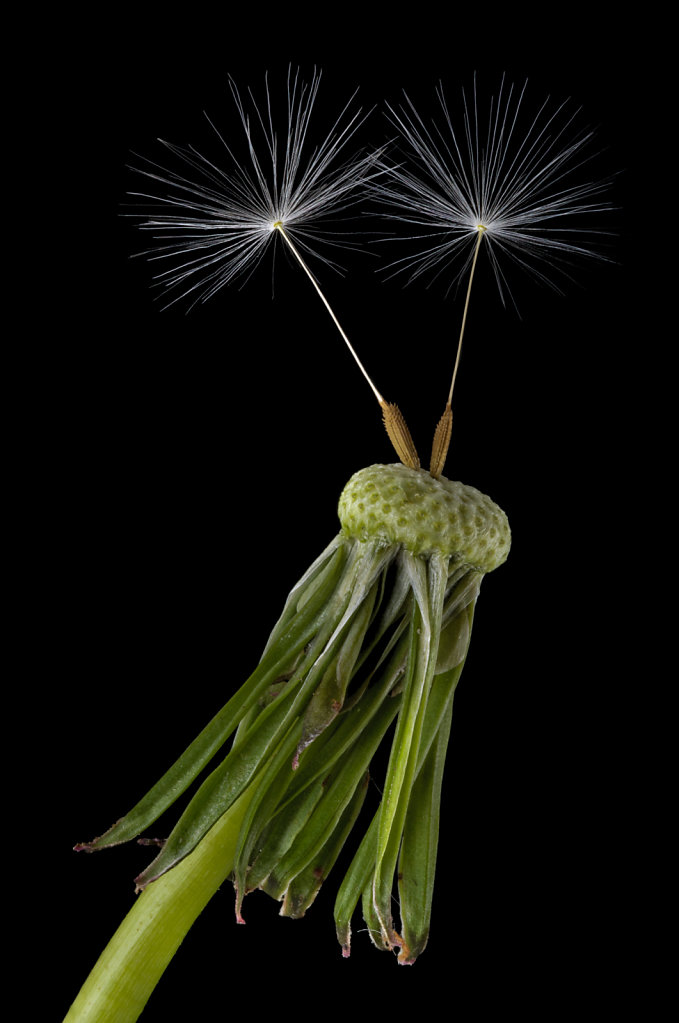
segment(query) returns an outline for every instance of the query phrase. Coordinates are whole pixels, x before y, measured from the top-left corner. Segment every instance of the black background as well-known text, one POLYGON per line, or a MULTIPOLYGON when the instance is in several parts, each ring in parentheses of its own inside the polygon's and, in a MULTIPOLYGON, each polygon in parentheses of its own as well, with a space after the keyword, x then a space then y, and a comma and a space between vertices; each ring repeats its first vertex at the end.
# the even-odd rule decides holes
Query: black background
MULTIPOLYGON (((129 17, 84 26, 85 42, 57 54, 45 93, 64 209, 48 264, 58 285, 49 298, 54 334, 30 344, 41 534, 38 601, 45 646, 36 652, 56 681, 47 706, 55 724, 46 787, 59 789, 49 844, 48 920, 60 973, 53 997, 57 1015, 64 1013, 97 956, 134 899, 132 879, 150 858, 136 845, 92 856, 72 854, 71 845, 100 833, 147 789, 252 669, 291 585, 336 532, 336 499, 349 476, 366 463, 394 460, 374 400, 306 279, 280 251, 272 281, 270 259, 242 290, 232 286, 186 315, 182 305, 160 311, 146 260, 128 258, 147 243, 124 214, 125 192, 139 184, 126 168, 131 152, 158 155, 156 137, 199 147, 208 134, 204 110, 222 127, 238 130, 225 76, 260 90, 265 72, 283 82, 288 63, 323 67, 318 130, 359 85, 361 105, 376 108, 362 135, 367 143, 389 137, 382 100, 398 101, 403 87, 424 111, 440 78, 452 94, 477 71, 495 84, 503 70, 516 82, 528 78, 535 101, 548 94, 583 107, 582 121, 599 126, 601 172, 619 172, 609 196, 622 209, 597 221, 615 230, 610 264, 581 264, 563 298, 521 276, 513 289, 522 316, 500 305, 487 265, 479 265, 457 392, 453 441, 446 474, 487 491, 508 513, 515 537, 509 562, 483 582, 470 654, 458 694, 444 790, 440 854, 430 947, 408 971, 372 947, 356 918, 353 956, 345 962, 335 942, 332 909, 337 878, 332 876, 304 921, 279 920, 275 904, 258 892, 245 902, 246 927, 235 926, 231 888, 220 891, 194 926, 148 1004, 144 1020, 221 1018, 234 1013, 420 1012, 443 997, 451 1012, 474 1003, 477 1015, 499 1004, 540 1013, 577 1003, 592 983, 597 1002, 620 977, 600 957, 624 923, 618 899, 621 810, 631 783, 619 766, 621 678, 611 670, 605 592, 614 571, 617 527, 610 511, 626 432, 619 385, 632 353, 631 243, 635 160, 626 133, 630 93, 626 34, 602 48, 597 33, 537 46, 519 27, 495 26, 496 49, 463 31, 435 44, 436 24, 357 27, 330 23, 302 45, 297 24, 204 16, 200 10, 160 26, 129 17)), ((327 296, 383 394, 402 407, 424 460, 445 397, 462 303, 443 287, 382 280, 377 257, 348 256, 345 278, 319 271, 327 296)), ((45 290, 36 288, 25 318, 41 319, 45 290)))

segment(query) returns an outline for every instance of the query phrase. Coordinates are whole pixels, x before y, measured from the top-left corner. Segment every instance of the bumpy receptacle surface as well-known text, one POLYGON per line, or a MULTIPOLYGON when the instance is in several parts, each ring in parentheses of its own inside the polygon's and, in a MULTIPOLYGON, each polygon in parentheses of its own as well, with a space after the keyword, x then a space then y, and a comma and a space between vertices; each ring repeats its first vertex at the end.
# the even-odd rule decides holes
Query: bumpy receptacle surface
POLYGON ((492 571, 507 559, 511 541, 511 534, 506 514, 489 497, 472 487, 442 478, 434 479, 424 470, 414 470, 398 463, 387 465, 372 465, 356 473, 349 481, 340 498, 338 511, 343 530, 348 535, 362 541, 384 538, 385 542, 402 544, 414 554, 427 555, 437 551, 450 556, 458 555, 467 563, 484 572, 492 571))

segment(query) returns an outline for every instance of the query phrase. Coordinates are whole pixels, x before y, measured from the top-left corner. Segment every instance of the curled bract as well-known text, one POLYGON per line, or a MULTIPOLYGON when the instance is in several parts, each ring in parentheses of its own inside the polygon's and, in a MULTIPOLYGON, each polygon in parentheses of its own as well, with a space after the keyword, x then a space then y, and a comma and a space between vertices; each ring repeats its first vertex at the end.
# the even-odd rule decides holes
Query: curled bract
POLYGON ((380 948, 397 951, 400 963, 412 963, 427 944, 434 882, 441 784, 455 691, 468 649, 475 604, 483 574, 503 562, 509 550, 510 536, 505 514, 479 491, 402 466, 372 466, 353 476, 339 500, 342 529, 291 592, 255 671, 145 798, 103 836, 79 848, 94 850, 136 837, 176 800, 233 736, 229 750, 204 779, 154 860, 136 881, 142 889, 186 856, 247 789, 251 795, 240 829, 233 867, 237 917, 242 920, 243 897, 257 887, 281 901, 283 914, 297 918, 307 911, 357 824, 364 832, 336 896, 335 924, 344 955, 350 954, 351 918, 360 901, 371 939, 380 948), (368 785, 372 761, 393 725, 387 772, 376 787, 368 785), (392 918, 394 883, 399 888, 400 924, 392 918), (369 820, 364 807, 380 793, 369 820))

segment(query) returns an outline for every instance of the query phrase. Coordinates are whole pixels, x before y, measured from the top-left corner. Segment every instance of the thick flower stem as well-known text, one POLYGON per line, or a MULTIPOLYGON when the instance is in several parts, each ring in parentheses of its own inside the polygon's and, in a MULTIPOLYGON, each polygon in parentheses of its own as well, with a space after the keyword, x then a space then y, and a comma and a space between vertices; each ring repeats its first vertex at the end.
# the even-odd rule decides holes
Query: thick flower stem
POLYGON ((190 927, 216 891, 232 871, 240 825, 252 796, 254 786, 250 786, 204 837, 193 852, 143 891, 101 955, 65 1018, 64 1023, 135 1023, 153 990, 190 927))

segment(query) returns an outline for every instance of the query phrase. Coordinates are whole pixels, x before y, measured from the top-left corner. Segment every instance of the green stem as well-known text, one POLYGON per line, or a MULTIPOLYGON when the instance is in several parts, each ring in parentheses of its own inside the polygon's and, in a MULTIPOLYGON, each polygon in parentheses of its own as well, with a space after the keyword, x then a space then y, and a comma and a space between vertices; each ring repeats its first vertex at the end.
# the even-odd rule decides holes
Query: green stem
POLYGON ((135 1023, 153 990, 190 927, 216 891, 232 871, 236 846, 241 823, 256 786, 250 786, 217 822, 189 855, 142 892, 98 960, 65 1018, 64 1023, 135 1023))

